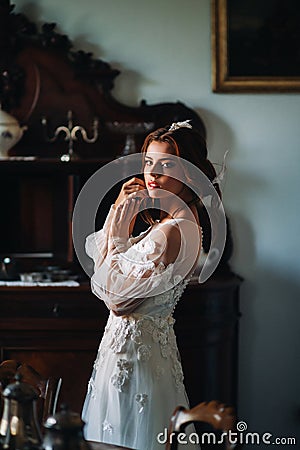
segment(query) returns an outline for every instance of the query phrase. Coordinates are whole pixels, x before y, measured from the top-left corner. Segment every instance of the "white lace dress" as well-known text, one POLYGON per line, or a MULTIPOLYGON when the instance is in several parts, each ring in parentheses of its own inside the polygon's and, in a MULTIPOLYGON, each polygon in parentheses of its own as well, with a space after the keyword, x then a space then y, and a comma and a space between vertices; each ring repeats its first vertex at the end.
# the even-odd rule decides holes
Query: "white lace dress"
MULTIPOLYGON (((195 226, 182 222, 184 232, 180 251, 176 261, 166 267, 161 263, 155 265, 155 259, 164 251, 163 225, 159 223, 136 238, 131 238, 126 242, 119 243, 118 248, 108 252, 108 232, 113 212, 113 206, 102 229, 87 238, 86 247, 87 254, 94 260, 95 268, 91 283, 93 293, 104 301, 111 311, 93 368, 83 409, 82 417, 85 422, 85 437, 89 440, 116 444, 139 450, 153 450, 164 449, 171 414, 178 405, 189 406, 183 382, 183 373, 173 328, 174 323, 173 312, 188 282, 195 264, 195 226), (187 241, 184 236, 190 236, 187 241)), ((187 436, 187 443, 181 447, 185 449, 200 447, 190 442, 196 440, 187 436)))

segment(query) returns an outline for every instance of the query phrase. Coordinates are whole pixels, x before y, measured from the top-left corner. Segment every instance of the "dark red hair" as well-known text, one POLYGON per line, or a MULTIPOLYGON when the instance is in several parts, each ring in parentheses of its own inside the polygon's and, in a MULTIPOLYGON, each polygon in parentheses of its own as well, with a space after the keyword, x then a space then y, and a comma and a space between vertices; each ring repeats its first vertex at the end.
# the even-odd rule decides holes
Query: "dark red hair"
MULTIPOLYGON (((170 125, 163 128, 160 128, 152 132, 146 137, 141 150, 143 154, 143 163, 148 147, 152 142, 167 143, 172 151, 175 155, 188 161, 202 171, 211 182, 216 178, 216 172, 214 167, 207 157, 208 155, 207 146, 205 138, 195 128, 182 127, 170 131, 170 125)), ((203 249, 208 252, 211 238, 211 229, 209 217, 200 197, 191 189, 194 199, 188 204, 196 203, 200 222, 203 232, 203 249)), ((199 192, 199 179, 192 174, 184 167, 186 178, 189 185, 197 187, 197 192, 199 192)), ((153 223, 153 219, 150 213, 142 214, 147 223, 153 223)), ((221 199, 221 194, 219 186, 216 182, 212 184, 221 199)))

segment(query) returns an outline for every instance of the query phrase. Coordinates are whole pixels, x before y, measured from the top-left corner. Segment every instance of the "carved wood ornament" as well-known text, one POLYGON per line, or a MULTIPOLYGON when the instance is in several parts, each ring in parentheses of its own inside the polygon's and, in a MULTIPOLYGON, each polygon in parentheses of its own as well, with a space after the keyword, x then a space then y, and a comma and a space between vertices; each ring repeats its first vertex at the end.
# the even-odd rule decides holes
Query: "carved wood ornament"
MULTIPOLYGON (((124 145, 124 137, 108 128, 107 123, 116 121, 128 123, 145 122, 153 122, 155 128, 180 120, 192 119, 194 124, 205 136, 205 126, 197 113, 180 102, 149 105, 144 101, 137 107, 130 107, 117 101, 111 94, 115 78, 121 73, 100 59, 94 59, 92 53, 74 49, 71 41, 66 35, 57 33, 55 23, 44 23, 40 29, 23 14, 14 12, 14 7, 9 0, 0 0, 0 99, 3 109, 15 116, 21 123, 28 125, 28 130, 15 148, 11 151, 11 155, 33 155, 43 157, 56 157, 62 154, 66 147, 63 137, 54 144, 47 142, 41 120, 46 115, 49 125, 49 133, 67 121, 68 110, 73 112, 74 121, 91 133, 92 122, 96 116, 99 121, 99 139, 93 144, 86 144, 80 137, 76 145, 76 151, 81 158, 110 158, 120 154, 124 145)), ((140 135, 136 137, 137 145, 141 144, 145 135, 140 135)))

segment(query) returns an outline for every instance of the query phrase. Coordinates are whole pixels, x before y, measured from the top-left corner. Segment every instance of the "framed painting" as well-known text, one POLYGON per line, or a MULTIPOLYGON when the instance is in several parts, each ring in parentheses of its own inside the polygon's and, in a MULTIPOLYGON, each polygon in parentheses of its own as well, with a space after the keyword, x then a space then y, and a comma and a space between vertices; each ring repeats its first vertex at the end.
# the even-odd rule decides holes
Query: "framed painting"
POLYGON ((212 88, 214 92, 300 92, 300 0, 294 0, 239 0, 212 0, 212 88))

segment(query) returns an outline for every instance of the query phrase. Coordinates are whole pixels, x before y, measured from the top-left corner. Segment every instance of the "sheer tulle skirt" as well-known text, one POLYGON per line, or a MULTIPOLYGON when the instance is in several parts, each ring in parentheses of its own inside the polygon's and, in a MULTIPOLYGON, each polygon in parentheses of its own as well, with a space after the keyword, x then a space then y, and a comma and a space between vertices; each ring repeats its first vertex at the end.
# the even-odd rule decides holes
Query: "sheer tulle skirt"
MULTIPOLYGON (((90 381, 82 415, 83 419, 86 423, 85 430, 85 437, 89 440, 116 444, 139 450, 164 450, 167 430, 169 425, 171 414, 178 405, 188 407, 188 401, 182 381, 182 373, 173 328, 169 327, 167 335, 157 335, 158 342, 153 341, 153 335, 144 331, 139 333, 138 327, 133 327, 136 333, 130 332, 128 327, 123 328, 119 341, 119 345, 125 344, 121 349, 116 346, 118 327, 114 325, 111 317, 99 349, 92 376, 90 381), (162 356, 162 349, 166 350, 169 355, 162 356), (161 345, 167 338, 169 345, 165 346, 161 345)), ((200 448, 195 445, 183 445, 182 448, 200 448)), ((121 317, 114 320, 120 324, 121 317)))

